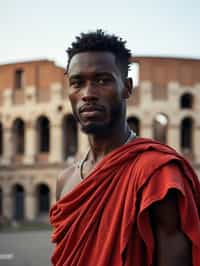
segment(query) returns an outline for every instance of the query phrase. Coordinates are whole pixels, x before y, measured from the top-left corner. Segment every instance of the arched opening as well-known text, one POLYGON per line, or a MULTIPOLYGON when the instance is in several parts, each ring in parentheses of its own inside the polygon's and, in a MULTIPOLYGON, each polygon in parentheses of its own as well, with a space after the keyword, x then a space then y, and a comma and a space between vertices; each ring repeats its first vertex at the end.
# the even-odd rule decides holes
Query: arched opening
POLYGON ((63 131, 63 153, 64 159, 65 159, 70 156, 75 156, 76 152, 77 154, 78 146, 78 133, 77 124, 75 118, 71 115, 66 115, 63 120, 62 133, 63 131))
POLYGON ((13 216, 15 220, 20 220, 24 219, 24 189, 21 185, 17 184, 13 187, 13 216))
POLYGON ((167 142, 167 138, 168 124, 168 118, 165 114, 159 113, 155 116, 153 123, 153 135, 154 139, 164 144, 168 143, 167 142))
POLYGON ((131 129, 135 132, 138 137, 140 133, 140 122, 138 118, 133 116, 132 117, 128 117, 127 121, 130 128, 131 129))
POLYGON ((183 153, 188 154, 192 153, 193 149, 193 119, 189 117, 185 117, 181 122, 181 130, 180 135, 181 145, 181 149, 183 153))
POLYGON ((23 155, 24 153, 25 134, 25 130, 24 121, 21 119, 19 118, 15 120, 13 124, 13 137, 14 153, 17 155, 23 155))
POLYGON ((3 127, 1 122, 0 124, 0 156, 4 155, 3 154, 3 127))
POLYGON ((193 95, 190 93, 186 93, 182 95, 180 99, 180 108, 183 109, 191 109, 193 106, 193 95))
POLYGON ((131 77, 132 77, 133 81, 133 85, 134 87, 138 87, 140 82, 140 76, 139 78, 140 70, 140 66, 139 62, 137 62, 133 61, 131 64, 130 68, 128 72, 128 76, 131 77))
POLYGON ((38 213, 39 215, 43 214, 47 214, 49 212, 50 206, 50 192, 49 187, 45 184, 40 184, 39 186, 38 184, 37 191, 38 207, 38 213))
POLYGON ((50 124, 48 118, 44 116, 40 116, 42 117, 39 117, 37 122, 38 140, 38 149, 39 153, 48 153, 50 150, 50 124))
POLYGON ((1 186, 0 189, 0 216, 3 216, 3 192, 1 186))

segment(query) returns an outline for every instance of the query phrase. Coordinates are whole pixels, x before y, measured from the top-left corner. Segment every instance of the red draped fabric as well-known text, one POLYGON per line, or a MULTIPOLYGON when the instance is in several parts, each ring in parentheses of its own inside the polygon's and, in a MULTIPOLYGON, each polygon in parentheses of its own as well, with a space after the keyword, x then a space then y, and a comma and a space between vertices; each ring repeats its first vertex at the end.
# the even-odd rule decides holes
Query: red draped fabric
POLYGON ((50 221, 54 229, 52 236, 52 241, 56 244, 54 252, 52 256, 52 264, 56 266, 149 266, 153 264, 154 241, 149 219, 148 208, 153 202, 163 199, 170 188, 179 190, 178 199, 182 229, 192 243, 192 248, 193 266, 200 266, 200 185, 197 177, 187 161, 179 155, 171 148, 148 139, 138 138, 116 149, 108 154, 98 165, 87 178, 86 178, 68 194, 58 201, 50 210, 50 221))

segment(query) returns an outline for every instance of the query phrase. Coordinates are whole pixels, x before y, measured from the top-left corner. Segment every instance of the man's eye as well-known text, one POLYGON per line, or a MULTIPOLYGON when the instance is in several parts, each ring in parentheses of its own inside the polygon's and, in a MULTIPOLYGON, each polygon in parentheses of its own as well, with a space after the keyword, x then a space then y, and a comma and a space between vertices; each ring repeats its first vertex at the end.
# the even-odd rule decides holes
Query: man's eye
POLYGON ((105 80, 103 79, 98 79, 97 82, 98 84, 103 85, 105 82, 105 80))
POLYGON ((75 80, 70 82, 70 86, 77 88, 81 86, 81 81, 75 80))
POLYGON ((110 82, 110 79, 108 78, 99 78, 95 81, 100 85, 104 85, 110 82))

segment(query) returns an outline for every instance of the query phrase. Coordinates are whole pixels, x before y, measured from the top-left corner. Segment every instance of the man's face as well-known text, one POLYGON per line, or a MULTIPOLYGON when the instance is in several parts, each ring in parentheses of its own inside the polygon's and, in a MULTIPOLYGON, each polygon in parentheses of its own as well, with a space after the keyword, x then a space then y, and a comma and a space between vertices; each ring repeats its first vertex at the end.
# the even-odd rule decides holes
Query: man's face
POLYGON ((124 93, 124 83, 122 79, 121 73, 116 63, 114 54, 107 52, 83 52, 73 56, 70 62, 68 70, 69 96, 75 118, 77 119, 80 124, 83 131, 88 134, 105 134, 118 122, 120 117, 124 114, 123 109, 125 100, 124 93))

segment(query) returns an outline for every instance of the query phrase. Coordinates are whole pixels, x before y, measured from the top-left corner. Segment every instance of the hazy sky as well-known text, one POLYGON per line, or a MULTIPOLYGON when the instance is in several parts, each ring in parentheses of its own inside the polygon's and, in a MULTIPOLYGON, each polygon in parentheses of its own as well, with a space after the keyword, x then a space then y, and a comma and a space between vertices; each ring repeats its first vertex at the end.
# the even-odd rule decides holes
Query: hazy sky
POLYGON ((36 0, 32 1, 24 0, 0 0, 0 63, 12 62, 22 60, 46 58, 55 60, 58 64, 64 66, 66 63, 66 58, 65 50, 73 40, 75 35, 79 34, 82 31, 92 30, 98 28, 103 28, 109 32, 118 34, 127 40, 127 45, 135 55, 148 55, 171 56, 200 58, 200 0, 170 0, 166 1, 156 0, 129 0, 116 1, 112 0, 102 0, 96 1, 92 0, 78 1, 57 0, 52 1, 42 0, 36 0))

